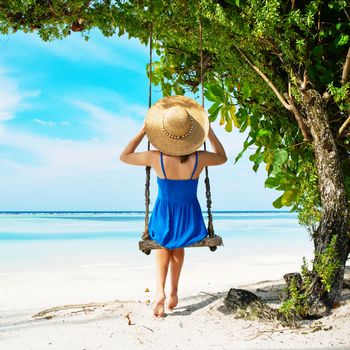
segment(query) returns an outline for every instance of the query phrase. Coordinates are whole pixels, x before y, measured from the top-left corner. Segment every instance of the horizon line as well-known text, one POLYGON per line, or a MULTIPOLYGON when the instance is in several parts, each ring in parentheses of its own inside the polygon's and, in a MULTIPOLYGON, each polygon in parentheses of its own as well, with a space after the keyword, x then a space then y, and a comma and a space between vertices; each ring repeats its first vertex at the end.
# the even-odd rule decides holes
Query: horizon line
MULTIPOLYGON (((4 214, 31 213, 145 213, 145 210, 7 210, 1 211, 0 209, 0 214, 4 214)), ((213 210, 212 213, 232 213, 253 212, 257 213, 266 212, 286 212, 288 213, 292 211, 288 210, 213 210)), ((208 213, 205 209, 202 213, 208 213)))

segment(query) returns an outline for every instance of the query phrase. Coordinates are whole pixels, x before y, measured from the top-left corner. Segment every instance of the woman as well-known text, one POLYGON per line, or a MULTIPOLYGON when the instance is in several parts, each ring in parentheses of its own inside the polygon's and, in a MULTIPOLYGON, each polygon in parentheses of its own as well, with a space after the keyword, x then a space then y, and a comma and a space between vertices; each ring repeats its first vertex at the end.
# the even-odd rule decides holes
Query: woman
POLYGON ((150 237, 159 243, 164 248, 156 250, 156 273, 157 287, 155 305, 153 310, 156 317, 163 317, 166 296, 164 291, 169 265, 171 274, 171 290, 167 306, 171 310, 178 304, 178 286, 180 274, 184 259, 184 247, 200 241, 208 235, 197 196, 198 179, 205 166, 211 166, 225 163, 227 159, 224 148, 211 128, 206 112, 196 101, 184 96, 168 96, 155 103, 149 110, 142 128, 126 147, 120 156, 120 160, 128 164, 152 167, 157 175, 158 189, 158 194, 148 226, 150 237), (135 150, 146 134, 149 140, 157 150, 134 153, 135 150), (208 137, 214 152, 197 150, 208 137))

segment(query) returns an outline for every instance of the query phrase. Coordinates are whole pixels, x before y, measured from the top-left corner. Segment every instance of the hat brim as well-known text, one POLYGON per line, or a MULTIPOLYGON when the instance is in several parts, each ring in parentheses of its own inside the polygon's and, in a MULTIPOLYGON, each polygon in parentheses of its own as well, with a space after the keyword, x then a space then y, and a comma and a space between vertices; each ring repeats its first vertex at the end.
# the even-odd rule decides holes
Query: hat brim
POLYGON ((151 144, 157 149, 166 154, 178 156, 194 153, 205 141, 209 132, 209 121, 207 113, 203 107, 194 100, 188 97, 180 95, 175 95, 173 96, 168 96, 161 99, 151 106, 146 115, 145 124, 145 132, 151 144), (179 139, 173 139, 166 135, 162 127, 162 120, 165 110, 174 106, 180 106, 186 109, 193 119, 193 128, 191 133, 187 137, 179 139))

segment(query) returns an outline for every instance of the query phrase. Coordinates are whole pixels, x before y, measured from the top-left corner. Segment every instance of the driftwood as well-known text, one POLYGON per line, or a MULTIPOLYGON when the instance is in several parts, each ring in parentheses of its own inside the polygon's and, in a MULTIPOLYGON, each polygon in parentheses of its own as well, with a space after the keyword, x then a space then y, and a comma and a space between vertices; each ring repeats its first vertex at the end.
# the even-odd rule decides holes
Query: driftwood
POLYGON ((114 301, 112 302, 91 303, 81 304, 71 304, 59 306, 43 310, 37 313, 32 316, 34 318, 43 318, 48 319, 52 318, 58 315, 56 314, 60 311, 67 310, 75 310, 70 312, 73 313, 86 312, 93 311, 97 308, 102 308, 106 306, 110 306, 113 304, 118 302, 119 301, 114 301))

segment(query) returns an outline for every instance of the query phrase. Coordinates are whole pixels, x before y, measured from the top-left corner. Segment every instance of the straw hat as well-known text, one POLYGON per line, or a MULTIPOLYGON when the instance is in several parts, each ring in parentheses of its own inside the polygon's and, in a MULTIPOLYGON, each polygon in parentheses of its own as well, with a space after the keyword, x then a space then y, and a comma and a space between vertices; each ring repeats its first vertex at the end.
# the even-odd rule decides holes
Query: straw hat
POLYGON ((205 141, 208 135, 209 129, 209 121, 208 116, 204 108, 194 100, 185 96, 176 95, 174 96, 168 96, 161 99, 151 106, 147 113, 145 121, 145 131, 150 142, 155 148, 166 154, 178 156, 192 153, 198 149, 205 141))

